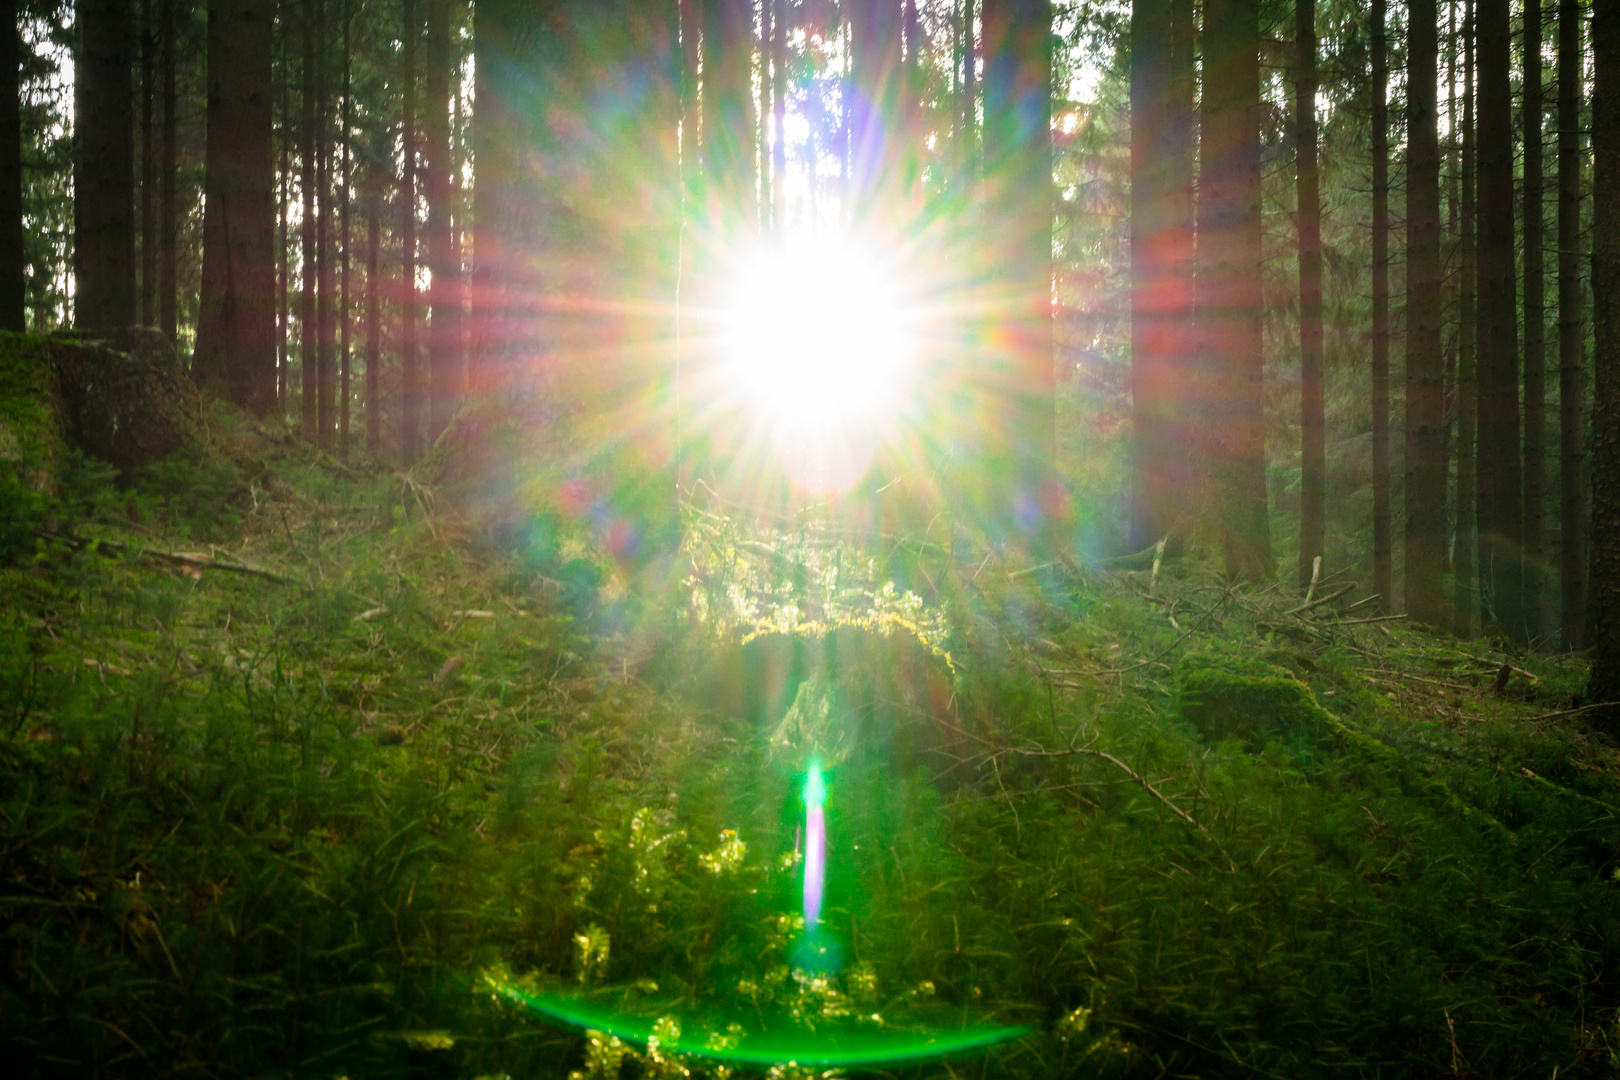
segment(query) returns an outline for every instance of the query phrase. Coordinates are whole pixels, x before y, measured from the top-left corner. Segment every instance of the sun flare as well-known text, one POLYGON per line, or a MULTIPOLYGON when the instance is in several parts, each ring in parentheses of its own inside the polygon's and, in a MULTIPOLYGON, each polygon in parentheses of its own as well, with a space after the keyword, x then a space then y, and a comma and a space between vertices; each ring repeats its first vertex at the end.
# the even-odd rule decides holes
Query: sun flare
POLYGON ((846 245, 809 245, 768 252, 740 268, 725 321, 725 360, 732 387, 755 406, 777 434, 800 439, 821 437, 850 428, 873 430, 891 419, 901 404, 915 346, 906 308, 892 271, 875 259, 846 245))

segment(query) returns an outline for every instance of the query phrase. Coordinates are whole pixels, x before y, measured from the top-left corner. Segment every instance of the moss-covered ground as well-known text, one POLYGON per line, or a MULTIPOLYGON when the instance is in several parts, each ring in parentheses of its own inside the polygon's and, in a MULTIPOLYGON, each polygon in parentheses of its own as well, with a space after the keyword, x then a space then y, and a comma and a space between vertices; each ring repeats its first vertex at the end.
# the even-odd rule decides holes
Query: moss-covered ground
MULTIPOLYGON (((1223 586, 1194 559, 1150 573, 1036 564, 936 522, 866 534, 806 516, 765 529, 715 505, 657 509, 624 494, 610 463, 535 466, 495 513, 454 508, 443 460, 410 473, 351 464, 268 438, 259 477, 207 456, 168 463, 120 486, 92 461, 72 465, 56 499, 5 478, 0 583, 0 1038, 8 1076, 508 1077, 724 1075, 727 1066, 550 1025, 500 991, 582 995, 653 1025, 665 1043, 732 1045, 761 1025, 818 1038, 1028 1024, 1025 1037, 953 1060, 871 1071, 900 1076, 1612 1076, 1620 1066, 1620 766, 1569 706, 1585 680, 1580 658, 1512 653, 1375 620, 1353 591, 1307 607, 1300 595, 1223 586), (811 716, 828 754, 826 934, 842 956, 825 971, 800 966, 802 820, 792 748, 811 716)), ((773 1076, 816 1074, 782 1062, 773 1076)))

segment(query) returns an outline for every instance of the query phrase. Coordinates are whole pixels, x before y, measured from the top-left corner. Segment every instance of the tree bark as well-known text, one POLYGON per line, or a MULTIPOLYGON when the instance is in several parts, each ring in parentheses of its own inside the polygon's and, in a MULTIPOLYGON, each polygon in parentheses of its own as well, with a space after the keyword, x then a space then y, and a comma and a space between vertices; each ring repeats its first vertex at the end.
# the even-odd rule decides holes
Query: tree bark
POLYGON ((1407 243, 1405 485, 1406 520, 1404 593, 1407 612, 1412 621, 1437 628, 1444 624, 1445 514, 1445 478, 1440 466, 1443 446, 1441 299, 1438 120, 1437 114, 1438 12, 1435 0, 1410 0, 1407 54, 1407 243))
POLYGON ((453 93, 450 33, 450 0, 427 0, 427 54, 424 69, 424 93, 428 108, 423 125, 423 161, 428 209, 427 234, 428 261, 431 278, 430 307, 430 375, 428 441, 435 441, 451 421, 462 393, 462 374, 460 370, 460 274, 451 227, 453 188, 451 182, 449 118, 453 93))
POLYGON ((1316 98, 1317 94, 1315 0, 1296 0, 1295 114, 1297 155, 1296 173, 1301 377, 1301 459, 1302 481, 1300 543, 1297 580, 1302 590, 1312 581, 1314 558, 1325 557, 1326 440, 1323 353, 1324 346, 1321 223, 1317 146, 1316 98))
POLYGON ((1585 298, 1581 276, 1580 237, 1581 174, 1580 119, 1582 67, 1581 38, 1582 5, 1576 0, 1560 0, 1558 14, 1558 294, 1560 385, 1560 577, 1562 641, 1564 648, 1574 651, 1585 648, 1586 588, 1583 536, 1584 527, 1583 454, 1584 342, 1582 308, 1585 298))
POLYGON ((772 187, 774 200, 773 223, 778 237, 785 236, 787 223, 786 218, 786 146, 787 142, 786 123, 787 54, 786 49, 787 0, 764 0, 774 7, 774 16, 772 23, 771 68, 774 80, 774 131, 773 158, 775 175, 772 187))
POLYGON ((156 58, 154 54, 156 36, 153 25, 152 0, 140 0, 140 194, 139 198, 140 248, 140 267, 139 320, 142 325, 154 325, 157 318, 157 225, 155 213, 156 151, 154 140, 154 111, 156 58))
POLYGON ((316 189, 316 118, 317 114, 315 12, 317 0, 302 0, 302 90, 301 109, 302 131, 300 188, 302 197, 300 235, 301 262, 300 330, 301 392, 301 427, 304 437, 312 442, 318 440, 317 385, 317 346, 319 335, 316 319, 317 258, 315 193, 316 189))
POLYGON ((1371 368, 1373 527, 1373 586, 1381 614, 1394 610, 1391 504, 1390 500, 1389 391, 1389 271, 1388 86, 1386 24, 1386 0, 1373 0, 1371 23, 1372 74, 1371 91, 1372 208, 1371 213, 1371 368))
POLYGON ((1213 444, 1208 455, 1217 473, 1216 494, 1227 576, 1236 581, 1261 582, 1276 577, 1270 541, 1265 476, 1261 270, 1262 266, 1259 39, 1259 15, 1256 0, 1208 0, 1205 5, 1197 228, 1196 319, 1211 385, 1202 404, 1213 444))
POLYGON ((200 386, 262 416, 275 410, 275 222, 271 92, 272 0, 210 0, 208 15, 208 131, 206 156, 203 262, 193 374, 200 386))
POLYGON ((750 58, 752 54, 751 0, 702 0, 703 118, 704 188, 708 196, 708 221, 721 232, 722 242, 734 242, 738 236, 754 236, 759 215, 755 163, 753 105, 750 58))
POLYGON ((161 42, 159 62, 161 68, 163 112, 161 147, 162 154, 159 205, 158 327, 171 344, 177 342, 178 326, 178 205, 176 188, 178 176, 177 100, 175 46, 175 7, 178 0, 161 0, 161 42))
POLYGON ((1524 277, 1523 294, 1524 410, 1523 472, 1524 615, 1528 640, 1537 641, 1548 633, 1545 596, 1548 583, 1544 528, 1546 508, 1545 449, 1545 322, 1543 188, 1542 12, 1540 0, 1523 0, 1523 111, 1523 212, 1524 277))
POLYGON ((276 396, 279 408, 285 412, 288 402, 288 388, 289 346, 291 333, 290 316, 290 289, 291 249, 288 222, 288 208, 291 197, 290 159, 292 122, 290 107, 291 58, 288 43, 291 0, 280 0, 280 18, 281 60, 279 76, 279 181, 276 201, 278 218, 277 235, 278 312, 276 396))
POLYGON ((1453 607, 1453 633, 1464 639, 1473 636, 1479 593, 1475 557, 1477 551, 1476 514, 1477 419, 1475 205, 1475 171, 1473 10, 1471 0, 1465 6, 1462 36, 1464 59, 1459 190, 1458 307, 1457 351, 1458 363, 1456 540, 1454 562, 1455 597, 1453 607))
POLYGON ((7 0, 0 8, 0 18, 6 20, 0 26, 0 329, 22 332, 26 329, 26 255, 23 230, 20 89, 21 46, 19 24, 20 0, 7 0))
POLYGON ((1057 542, 1061 514, 1052 477, 1055 454, 1055 422, 1052 309, 1051 305, 1053 197, 1051 136, 1051 6, 1048 0, 985 0, 982 14, 984 42, 984 182, 988 266, 997 268, 989 302, 1003 347, 981 359, 990 416, 995 417, 985 482, 1001 501, 1002 525, 1022 528, 1028 541, 1043 549, 1057 542))
POLYGON ((341 460, 348 460, 350 448, 351 392, 350 240, 352 141, 351 121, 352 93, 351 13, 349 0, 341 0, 340 9, 344 61, 343 72, 340 137, 342 145, 342 160, 340 180, 340 281, 338 299, 339 348, 338 353, 338 447, 341 460))
POLYGON ((1187 6, 1183 0, 1136 0, 1131 18, 1131 338, 1134 447, 1131 548, 1138 551, 1177 531, 1185 531, 1187 502, 1199 485, 1189 467, 1186 382, 1191 373, 1184 357, 1191 286, 1190 124, 1191 98, 1183 95, 1179 66, 1184 43, 1177 37, 1176 9, 1187 6))
MULTIPOLYGON (((1594 304, 1595 389, 1592 422, 1592 528, 1590 544, 1589 582, 1591 605, 1589 630, 1595 654, 1586 696, 1593 702, 1620 702, 1620 5, 1599 3, 1593 6, 1591 30, 1595 74, 1592 93, 1593 226, 1592 281, 1594 304)), ((1599 715, 1598 723, 1612 737, 1620 737, 1620 709, 1619 705, 1599 715)))
POLYGON ((1478 0, 1479 145, 1478 178, 1479 239, 1480 461, 1480 524, 1483 549, 1480 569, 1488 609, 1503 632, 1518 641, 1526 640, 1523 587, 1523 509, 1514 237, 1514 143, 1512 122, 1510 24, 1508 0, 1478 0))
POLYGON ((317 24, 316 81, 317 92, 315 141, 317 210, 316 223, 317 307, 316 323, 318 336, 316 351, 317 381, 317 445, 328 453, 334 449, 337 422, 335 394, 335 296, 332 241, 333 221, 332 147, 330 137, 330 91, 328 80, 330 47, 326 0, 316 0, 317 24))
POLYGON ((366 169, 367 236, 366 241, 366 348, 365 395, 366 445, 368 453, 376 454, 381 450, 381 333, 379 269, 380 229, 383 206, 381 169, 376 162, 367 162, 366 169))
POLYGON ((401 307, 401 335, 402 399, 401 403, 402 455, 407 464, 414 463, 421 455, 421 398, 418 373, 416 259, 416 216, 417 136, 415 111, 416 41, 419 29, 414 0, 402 0, 402 71, 403 87, 401 121, 402 139, 402 173, 400 191, 402 258, 400 301, 401 307))
POLYGON ((105 332, 132 325, 137 321, 134 112, 131 16, 128 0, 77 0, 75 8, 80 47, 75 66, 74 262, 76 326, 105 332))

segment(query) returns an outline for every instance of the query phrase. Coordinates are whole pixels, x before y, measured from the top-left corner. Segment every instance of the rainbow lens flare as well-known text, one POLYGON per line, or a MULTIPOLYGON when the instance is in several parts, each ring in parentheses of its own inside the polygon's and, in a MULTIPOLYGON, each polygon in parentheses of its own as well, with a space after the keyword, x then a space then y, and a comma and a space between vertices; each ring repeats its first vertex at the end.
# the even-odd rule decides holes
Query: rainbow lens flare
MULTIPOLYGON (((718 1040, 706 1036, 684 1035, 673 1040, 659 1039, 658 1051, 742 1066, 767 1066, 786 1063, 827 1068, 916 1064, 974 1053, 1025 1035, 1032 1029, 1023 1025, 963 1027, 951 1030, 907 1031, 863 1029, 844 1032, 792 1030, 751 1032, 718 1040)), ((555 1023, 583 1031, 598 1031, 644 1047, 653 1036, 657 1018, 619 1014, 604 1005, 578 996, 537 993, 495 983, 494 990, 503 999, 555 1023)), ((682 1031, 694 1030, 696 1025, 681 1024, 682 1031)))

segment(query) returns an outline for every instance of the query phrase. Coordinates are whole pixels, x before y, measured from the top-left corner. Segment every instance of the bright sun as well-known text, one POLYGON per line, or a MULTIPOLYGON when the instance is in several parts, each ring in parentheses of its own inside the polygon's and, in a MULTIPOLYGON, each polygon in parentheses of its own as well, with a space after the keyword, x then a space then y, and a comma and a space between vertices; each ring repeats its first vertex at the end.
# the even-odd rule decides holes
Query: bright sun
POLYGON ((916 348, 913 323, 890 267, 850 246, 822 243, 769 251, 740 269, 724 319, 726 374, 732 387, 760 410, 779 442, 821 441, 843 434, 873 436, 899 409, 916 348))

